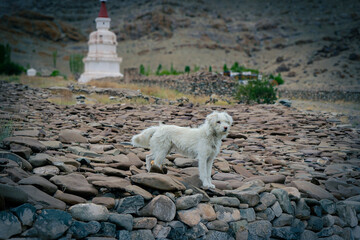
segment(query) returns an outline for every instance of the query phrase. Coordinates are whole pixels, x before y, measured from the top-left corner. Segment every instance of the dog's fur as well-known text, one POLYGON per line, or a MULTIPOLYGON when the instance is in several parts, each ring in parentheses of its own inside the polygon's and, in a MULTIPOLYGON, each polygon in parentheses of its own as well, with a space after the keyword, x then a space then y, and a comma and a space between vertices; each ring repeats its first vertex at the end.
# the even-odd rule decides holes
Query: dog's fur
POLYGON ((204 187, 208 188, 212 188, 216 187, 211 182, 211 172, 214 159, 220 151, 221 141, 228 133, 233 121, 232 117, 225 112, 219 112, 215 111, 206 117, 205 123, 197 128, 181 127, 173 125, 162 125, 150 127, 142 131, 140 134, 133 136, 132 141, 133 146, 137 147, 150 148, 152 154, 146 155, 146 167, 148 171, 150 171, 151 165, 151 161, 154 160, 154 164, 161 167, 163 161, 168 154, 173 151, 198 160, 199 172, 199 177, 204 187))

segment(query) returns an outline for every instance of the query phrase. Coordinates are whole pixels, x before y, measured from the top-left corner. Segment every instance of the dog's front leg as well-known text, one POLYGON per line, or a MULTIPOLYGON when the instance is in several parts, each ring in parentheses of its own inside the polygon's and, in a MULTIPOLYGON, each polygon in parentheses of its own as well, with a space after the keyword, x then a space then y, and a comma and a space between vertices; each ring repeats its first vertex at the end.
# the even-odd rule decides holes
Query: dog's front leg
POLYGON ((206 162, 207 166, 206 165, 206 170, 207 182, 210 188, 215 188, 215 184, 214 186, 211 182, 211 173, 214 160, 214 158, 213 157, 209 157, 206 162))
POLYGON ((208 188, 212 188, 216 187, 212 184, 211 183, 211 169, 210 172, 210 176, 208 174, 208 159, 210 159, 206 156, 199 156, 198 160, 199 168, 199 177, 202 182, 203 187, 208 188), (209 180, 210 177, 210 181, 209 180))

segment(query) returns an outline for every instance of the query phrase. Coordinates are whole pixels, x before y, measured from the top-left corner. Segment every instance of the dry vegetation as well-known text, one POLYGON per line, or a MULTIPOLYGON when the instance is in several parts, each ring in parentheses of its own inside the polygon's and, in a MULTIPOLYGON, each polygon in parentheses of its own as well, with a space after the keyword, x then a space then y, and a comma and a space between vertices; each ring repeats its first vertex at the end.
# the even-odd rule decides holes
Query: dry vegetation
MULTIPOLYGON (((209 96, 195 96, 188 94, 184 94, 178 91, 164 88, 157 86, 147 86, 143 85, 119 83, 108 81, 91 81, 87 85, 102 88, 113 88, 124 89, 139 90, 144 95, 163 99, 167 99, 171 101, 175 101, 181 97, 185 97, 189 99, 189 101, 195 104, 204 104, 209 100, 209 96)), ((30 77, 23 75, 20 76, 3 76, 2 79, 8 82, 19 83, 32 87, 37 88, 66 87, 70 84, 78 84, 74 79, 65 80, 62 76, 54 77, 30 77)), ((98 103, 105 104, 121 103, 138 104, 150 104, 154 102, 154 100, 147 101, 141 98, 125 99, 121 99, 117 98, 111 99, 109 95, 91 94, 90 95, 82 94, 86 97, 85 104, 94 104, 98 103)), ((71 105, 76 104, 76 96, 70 90, 62 89, 55 90, 51 90, 53 96, 49 97, 49 101, 55 104, 62 105, 71 105)), ((220 100, 214 104, 218 105, 227 105, 227 102, 219 99, 220 100)))

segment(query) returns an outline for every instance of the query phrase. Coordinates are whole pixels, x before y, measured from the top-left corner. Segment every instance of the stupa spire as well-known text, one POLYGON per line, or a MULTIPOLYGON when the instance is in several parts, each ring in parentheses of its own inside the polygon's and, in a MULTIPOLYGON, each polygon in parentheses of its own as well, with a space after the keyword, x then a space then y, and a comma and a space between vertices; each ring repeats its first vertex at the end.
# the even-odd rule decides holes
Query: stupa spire
POLYGON ((106 4, 106 0, 100 0, 101 4, 100 11, 98 17, 103 18, 109 18, 108 14, 107 13, 106 4))

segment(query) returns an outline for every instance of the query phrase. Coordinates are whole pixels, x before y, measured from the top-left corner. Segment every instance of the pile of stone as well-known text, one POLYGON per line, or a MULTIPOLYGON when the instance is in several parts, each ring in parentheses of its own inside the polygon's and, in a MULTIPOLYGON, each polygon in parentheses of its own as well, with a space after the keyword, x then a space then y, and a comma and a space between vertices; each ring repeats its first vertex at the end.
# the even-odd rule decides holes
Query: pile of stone
POLYGON ((135 76, 128 80, 132 83, 154 86, 159 86, 176 90, 187 94, 212 96, 212 94, 216 94, 222 96, 233 96, 237 85, 237 81, 228 77, 219 74, 208 72, 200 72, 187 75, 189 74, 184 74, 176 76, 135 76))
POLYGON ((0 82, 0 121, 11 123, 13 130, 12 135, 3 139, 0 154, 0 239, 60 239, 232 239, 360 239, 360 165, 358 161, 360 154, 359 130, 343 124, 330 114, 310 114, 286 107, 273 105, 259 105, 253 106, 239 105, 223 107, 209 105, 198 107, 183 102, 178 106, 146 105, 140 106, 124 104, 59 106, 46 101, 52 94, 44 90, 30 88, 19 85, 0 82), (147 173, 144 166, 147 149, 135 148, 128 144, 132 136, 148 126, 164 123, 195 127, 203 122, 206 116, 214 110, 226 111, 233 116, 234 122, 229 135, 224 139, 220 153, 213 164, 212 177, 216 189, 203 189, 199 180, 196 160, 172 153, 166 157, 167 174, 147 173))

